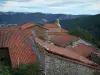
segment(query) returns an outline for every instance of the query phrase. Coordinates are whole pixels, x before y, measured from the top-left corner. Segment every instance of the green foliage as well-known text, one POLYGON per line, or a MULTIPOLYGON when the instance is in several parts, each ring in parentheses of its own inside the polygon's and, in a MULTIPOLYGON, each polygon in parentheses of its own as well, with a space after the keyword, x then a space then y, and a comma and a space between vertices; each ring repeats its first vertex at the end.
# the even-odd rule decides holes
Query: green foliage
POLYGON ((100 40, 96 40, 96 39, 92 42, 95 44, 100 48, 100 40))
POLYGON ((32 63, 28 64, 23 64, 16 68, 12 68, 12 69, 6 67, 4 68, 0 68, 0 75, 40 75, 41 71, 40 70, 40 64, 35 64, 32 63))
POLYGON ((92 42, 94 38, 93 37, 87 30, 79 29, 75 29, 77 30, 69 30, 68 34, 70 34, 75 36, 80 37, 91 42, 92 42))
POLYGON ((40 65, 38 64, 27 64, 25 65, 23 64, 18 67, 12 70, 12 74, 15 75, 40 75, 40 65))
POLYGON ((91 35, 93 34, 91 34, 86 30, 81 29, 77 29, 75 30, 69 30, 68 34, 70 34, 84 39, 94 44, 100 48, 100 40, 98 40, 94 37, 91 35))
POLYGON ((99 39, 100 37, 100 14, 98 14, 96 15, 88 16, 76 18, 75 19, 71 19, 67 20, 69 19, 61 20, 60 19, 60 23, 63 28, 69 30, 73 30, 79 28, 87 30, 97 39, 99 39))
POLYGON ((0 68, 0 75, 12 75, 9 69, 10 68, 0 68))

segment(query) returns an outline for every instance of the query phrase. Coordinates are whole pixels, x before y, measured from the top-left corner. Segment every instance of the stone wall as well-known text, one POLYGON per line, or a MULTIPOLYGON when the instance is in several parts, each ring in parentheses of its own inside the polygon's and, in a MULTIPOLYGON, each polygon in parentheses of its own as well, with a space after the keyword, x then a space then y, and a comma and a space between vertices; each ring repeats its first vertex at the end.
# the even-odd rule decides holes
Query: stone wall
POLYGON ((50 40, 52 38, 56 37, 56 35, 48 35, 48 40, 50 40))
POLYGON ((58 57, 58 56, 50 54, 46 54, 45 57, 45 59, 46 63, 45 61, 46 69, 46 75, 100 75, 100 70, 97 70, 83 65, 75 63, 69 61, 58 57))
POLYGON ((38 44, 38 48, 37 46, 38 49, 36 49, 40 52, 38 54, 40 57, 40 59, 39 59, 41 63, 42 67, 43 67, 46 74, 44 75, 100 75, 100 70, 98 70, 88 67, 87 66, 76 63, 74 63, 70 61, 65 58, 52 53, 47 52, 45 49, 38 44))
POLYGON ((35 31, 37 37, 41 38, 39 39, 47 40, 48 38, 47 34, 47 30, 38 26, 34 26, 36 27, 29 28, 34 31, 35 31))
POLYGON ((37 43, 36 44, 36 49, 35 53, 38 58, 38 60, 40 63, 43 70, 44 70, 45 64, 45 54, 44 53, 45 49, 37 43))

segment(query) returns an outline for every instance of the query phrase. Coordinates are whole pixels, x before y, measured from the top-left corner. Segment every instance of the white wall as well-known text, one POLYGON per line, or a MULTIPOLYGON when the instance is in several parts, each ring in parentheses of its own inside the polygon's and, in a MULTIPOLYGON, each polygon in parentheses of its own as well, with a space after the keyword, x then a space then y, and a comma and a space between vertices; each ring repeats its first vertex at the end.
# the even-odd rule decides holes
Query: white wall
POLYGON ((81 43, 89 46, 93 46, 91 44, 81 39, 80 38, 77 42, 73 42, 73 47, 76 46, 81 43))

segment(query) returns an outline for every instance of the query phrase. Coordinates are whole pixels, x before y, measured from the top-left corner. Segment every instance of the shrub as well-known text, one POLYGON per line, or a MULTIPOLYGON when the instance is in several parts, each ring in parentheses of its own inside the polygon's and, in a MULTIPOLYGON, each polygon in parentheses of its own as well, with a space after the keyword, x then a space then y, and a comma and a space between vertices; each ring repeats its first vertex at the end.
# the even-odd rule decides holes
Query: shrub
POLYGON ((86 30, 81 29, 77 29, 75 30, 71 30, 67 33, 78 37, 80 37, 91 42, 93 41, 94 37, 86 30))
POLYGON ((12 74, 15 75, 40 75, 40 65, 38 64, 25 64, 27 65, 23 64, 18 67, 14 69, 12 69, 12 74))
POLYGON ((0 68, 0 75, 12 75, 10 72, 9 68, 0 68))

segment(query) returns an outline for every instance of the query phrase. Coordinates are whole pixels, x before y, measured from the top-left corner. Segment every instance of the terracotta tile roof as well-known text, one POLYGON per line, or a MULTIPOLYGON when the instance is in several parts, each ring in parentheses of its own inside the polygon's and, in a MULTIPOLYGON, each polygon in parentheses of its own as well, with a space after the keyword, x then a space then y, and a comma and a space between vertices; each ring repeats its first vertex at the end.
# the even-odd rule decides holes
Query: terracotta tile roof
POLYGON ((77 60, 86 64, 93 65, 97 65, 97 64, 82 56, 72 51, 68 48, 64 48, 60 47, 50 44, 46 43, 42 40, 38 38, 34 39, 37 40, 35 41, 47 50, 45 51, 48 51, 52 53, 56 53, 56 54, 60 55, 71 58, 77 60))
POLYGON ((62 28, 61 27, 61 32, 68 32, 68 31, 62 28))
POLYGON ((60 28, 59 27, 57 24, 46 24, 45 23, 44 28, 50 29, 53 28, 59 28, 59 29, 61 31, 57 32, 48 32, 49 35, 56 34, 54 35, 58 34, 56 35, 61 34, 68 32, 68 31, 62 28, 60 28))
MULTIPOLYGON (((48 29, 53 28, 59 28, 57 24, 45 24, 44 27, 48 29)), ((62 28, 61 27, 61 32, 68 32, 68 31, 62 28)))
POLYGON ((95 47, 91 47, 84 44, 80 44, 74 47, 73 48, 72 50, 77 53, 81 55, 86 57, 92 53, 90 52, 96 52, 97 49, 95 47))
POLYGON ((66 33, 60 32, 48 32, 48 35, 66 35, 66 33))
POLYGON ((4 28, 0 27, 0 30, 20 30, 20 28, 21 30, 20 25, 10 25, 12 26, 8 26, 4 28))
POLYGON ((28 30, 13 30, 15 29, 12 30, 7 28, 3 29, 4 28, 0 29, 0 47, 8 47, 9 49, 10 56, 11 60, 12 67, 14 67, 18 65, 18 61, 19 59, 19 63, 22 64, 30 63, 37 62, 37 59, 34 52, 32 48, 32 43, 30 37, 30 35, 32 35, 30 31, 28 30))
POLYGON ((29 23, 26 23, 23 25, 21 27, 22 30, 25 29, 33 27, 38 26, 42 28, 47 30, 47 29, 37 24, 33 24, 32 22, 27 22, 29 23))
POLYGON ((75 36, 69 35, 65 34, 67 35, 59 35, 51 39, 50 40, 50 41, 59 46, 64 47, 65 47, 73 42, 77 41, 78 39, 79 41, 79 38, 75 36))
POLYGON ((61 27, 61 32, 48 32, 49 35, 60 35, 67 34, 68 31, 62 28, 61 27))
POLYGON ((58 25, 54 24, 45 24, 44 27, 48 29, 51 28, 59 28, 58 25))
POLYGON ((21 27, 21 29, 27 29, 27 28, 35 26, 32 22, 30 22, 23 24, 21 27))

